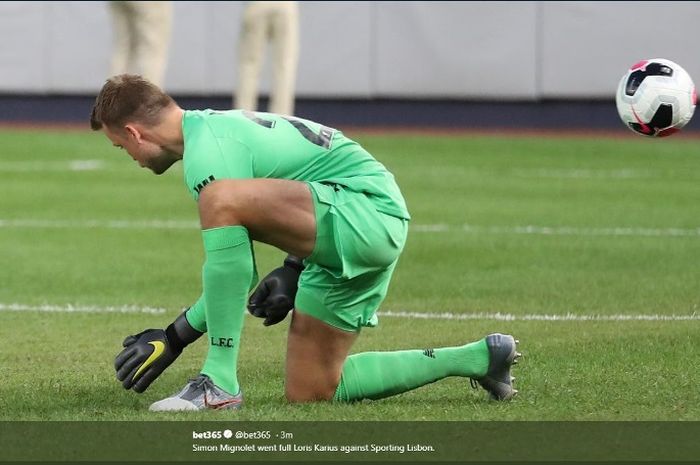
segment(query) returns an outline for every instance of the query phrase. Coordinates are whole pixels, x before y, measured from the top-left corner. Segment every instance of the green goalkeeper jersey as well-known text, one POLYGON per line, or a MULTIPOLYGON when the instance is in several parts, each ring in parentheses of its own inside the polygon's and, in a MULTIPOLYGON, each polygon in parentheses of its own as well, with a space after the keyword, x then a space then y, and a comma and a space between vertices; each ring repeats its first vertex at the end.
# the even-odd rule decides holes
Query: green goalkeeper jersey
POLYGON ((339 131, 308 120, 274 114, 236 110, 226 111, 203 110, 199 111, 185 111, 182 122, 185 147, 183 159, 185 183, 196 201, 200 192, 207 184, 215 180, 225 179, 272 178, 341 185, 355 191, 364 193, 372 198, 378 211, 400 218, 410 219, 403 197, 391 173, 379 162, 358 144, 345 136, 339 131))

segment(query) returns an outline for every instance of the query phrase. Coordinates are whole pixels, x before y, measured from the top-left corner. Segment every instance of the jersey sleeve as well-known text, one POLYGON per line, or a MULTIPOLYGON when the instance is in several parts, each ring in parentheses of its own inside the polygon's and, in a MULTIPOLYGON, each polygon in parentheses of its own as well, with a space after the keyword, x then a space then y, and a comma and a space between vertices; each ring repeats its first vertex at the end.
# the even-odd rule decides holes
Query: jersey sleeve
POLYGON ((252 154, 248 147, 235 139, 223 137, 217 137, 203 128, 203 130, 187 143, 184 158, 184 177, 187 188, 195 200, 199 200, 199 195, 204 187, 215 180, 230 179, 247 179, 253 177, 253 167, 252 154))

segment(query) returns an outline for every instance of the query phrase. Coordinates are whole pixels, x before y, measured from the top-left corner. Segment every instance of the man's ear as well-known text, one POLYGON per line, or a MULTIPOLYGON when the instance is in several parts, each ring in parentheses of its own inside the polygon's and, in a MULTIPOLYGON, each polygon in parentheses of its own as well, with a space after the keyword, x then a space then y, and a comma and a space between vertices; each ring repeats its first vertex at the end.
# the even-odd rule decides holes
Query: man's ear
POLYGON ((131 124, 127 124, 125 127, 126 132, 129 137, 133 137, 139 144, 142 142, 142 135, 140 131, 135 126, 131 124))

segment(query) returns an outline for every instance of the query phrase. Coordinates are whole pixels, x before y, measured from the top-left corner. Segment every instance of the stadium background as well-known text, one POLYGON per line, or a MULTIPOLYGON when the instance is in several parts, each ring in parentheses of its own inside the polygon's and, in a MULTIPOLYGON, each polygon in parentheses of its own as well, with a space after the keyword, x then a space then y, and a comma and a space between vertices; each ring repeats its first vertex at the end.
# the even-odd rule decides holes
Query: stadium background
MULTIPOLYGON (((300 2, 301 50, 297 85, 298 115, 340 126, 397 125, 446 127, 549 127, 620 128, 611 101, 618 81, 628 66, 642 58, 665 57, 682 64, 692 76, 700 76, 696 47, 700 34, 695 23, 700 7, 698 2, 640 2, 631 8, 629 2, 564 2, 528 1, 520 2, 300 2)), ((82 121, 107 73, 111 47, 111 26, 105 2, 43 2, 0 2, 0 66, 0 120, 82 121)), ((184 106, 227 108, 236 83, 237 45, 243 2, 182 2, 174 3, 174 29, 165 86, 184 106)), ((266 67, 261 84, 263 95, 269 87, 270 71, 266 67)))

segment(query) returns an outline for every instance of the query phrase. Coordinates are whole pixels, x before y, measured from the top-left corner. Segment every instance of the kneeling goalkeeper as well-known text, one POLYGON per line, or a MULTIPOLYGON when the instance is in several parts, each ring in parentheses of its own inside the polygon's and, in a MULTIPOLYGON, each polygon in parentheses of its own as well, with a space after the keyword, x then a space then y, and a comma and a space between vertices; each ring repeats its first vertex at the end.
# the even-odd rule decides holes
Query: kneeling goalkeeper
POLYGON ((122 148, 139 164, 159 175, 182 159, 186 185, 198 205, 206 258, 202 271, 202 296, 164 330, 150 329, 126 338, 115 363, 117 377, 124 387, 141 393, 193 342, 207 332, 208 353, 199 374, 174 395, 150 405, 151 410, 165 411, 239 408, 244 399, 237 375, 238 352, 245 308, 268 325, 279 323, 292 311, 286 355, 285 394, 289 402, 330 401, 346 402, 391 396, 453 375, 474 379, 496 399, 509 400, 517 391, 512 387, 511 366, 519 355, 512 335, 493 334, 464 346, 390 352, 366 352, 347 356, 362 328, 378 325, 376 311, 384 299, 398 259, 404 247, 410 216, 393 175, 364 149, 337 130, 306 120, 281 115, 240 111, 185 111, 158 87, 136 75, 120 75, 108 79, 97 97, 91 116, 91 128, 102 131, 115 146, 122 148), (248 299, 248 293, 257 281, 252 245, 253 240, 270 244, 288 253, 283 265, 266 276, 248 299))

